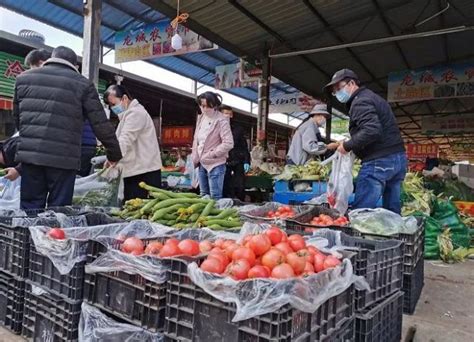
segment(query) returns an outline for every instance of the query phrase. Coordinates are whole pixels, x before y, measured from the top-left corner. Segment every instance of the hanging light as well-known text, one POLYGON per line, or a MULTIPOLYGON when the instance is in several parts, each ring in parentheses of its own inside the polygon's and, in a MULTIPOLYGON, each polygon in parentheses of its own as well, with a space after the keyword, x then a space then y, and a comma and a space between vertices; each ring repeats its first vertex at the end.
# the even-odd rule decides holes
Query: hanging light
POLYGON ((174 35, 172 37, 171 41, 171 45, 174 50, 180 50, 182 47, 182 39, 180 35, 179 35, 177 31, 176 31, 174 35))
POLYGON ((175 33, 172 37, 171 41, 171 45, 174 50, 180 50, 182 47, 182 37, 179 35, 178 30, 179 23, 182 23, 186 21, 189 16, 189 14, 188 13, 184 13, 180 14, 179 12, 180 6, 179 0, 177 2, 177 14, 175 18, 171 23, 171 26, 175 29, 175 33))

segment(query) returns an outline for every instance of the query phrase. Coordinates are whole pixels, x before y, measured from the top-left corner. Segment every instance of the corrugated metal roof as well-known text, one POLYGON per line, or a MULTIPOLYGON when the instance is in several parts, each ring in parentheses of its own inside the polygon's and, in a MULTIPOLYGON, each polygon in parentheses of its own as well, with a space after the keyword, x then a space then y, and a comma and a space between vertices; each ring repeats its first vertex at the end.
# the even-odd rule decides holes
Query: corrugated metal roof
MULTIPOLYGON (((11 0, 0 0, 0 5, 12 10, 59 28, 75 35, 82 36, 83 29, 82 0, 27 0, 23 1, 11 0)), ((162 14, 137 0, 124 1, 116 0, 103 0, 102 13, 102 21, 101 34, 103 46, 113 47, 115 31, 137 28, 144 23, 155 22, 166 17, 162 14)), ((147 61, 210 86, 214 86, 214 74, 216 66, 238 62, 238 57, 222 48, 208 52, 194 53, 178 56, 158 58, 147 61)), ((257 88, 237 88, 229 89, 228 92, 252 101, 257 101, 257 88)), ((288 92, 295 89, 288 85, 280 84, 272 88, 272 93, 288 92)))

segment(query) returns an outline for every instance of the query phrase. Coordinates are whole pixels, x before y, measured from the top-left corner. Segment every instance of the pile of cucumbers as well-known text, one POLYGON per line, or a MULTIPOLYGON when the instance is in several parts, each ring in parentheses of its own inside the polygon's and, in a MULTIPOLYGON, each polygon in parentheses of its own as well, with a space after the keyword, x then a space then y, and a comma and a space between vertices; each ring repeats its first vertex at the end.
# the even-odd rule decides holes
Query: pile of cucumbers
POLYGON ((222 230, 241 227, 242 223, 239 218, 237 210, 232 208, 224 209, 217 209, 215 206, 216 202, 211 199, 204 199, 193 193, 177 193, 153 187, 142 182, 138 185, 149 192, 149 199, 133 199, 125 202, 123 210, 118 213, 121 218, 129 220, 138 219, 147 219, 170 227, 181 228, 194 228, 205 227, 217 230, 222 230))

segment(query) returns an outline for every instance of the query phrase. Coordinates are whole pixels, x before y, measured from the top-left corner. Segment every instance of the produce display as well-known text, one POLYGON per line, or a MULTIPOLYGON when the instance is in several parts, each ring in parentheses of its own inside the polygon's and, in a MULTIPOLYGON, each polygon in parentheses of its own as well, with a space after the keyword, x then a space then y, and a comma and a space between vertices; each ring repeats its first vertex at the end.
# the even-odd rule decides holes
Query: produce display
POLYGON ((247 235, 240 244, 232 240, 217 240, 200 267, 203 271, 230 277, 236 280, 242 280, 254 278, 263 278, 286 279, 296 277, 305 277, 339 265, 342 261, 331 255, 325 255, 313 246, 307 246, 305 241, 301 235, 296 234, 288 236, 285 232, 277 227, 272 227, 261 234, 247 235))
POLYGON ((341 216, 335 219, 328 215, 322 214, 318 215, 320 216, 316 216, 309 222, 313 225, 322 226, 344 226, 348 225, 349 221, 345 216, 341 216))
POLYGON ((272 210, 267 213, 266 216, 268 218, 282 218, 280 219, 290 218, 294 217, 296 214, 293 208, 289 206, 282 206, 277 209, 278 210, 272 211, 272 210))
POLYGON ((425 214, 429 215, 431 211, 431 206, 432 192, 424 187, 424 182, 423 177, 415 173, 407 173, 403 185, 402 201, 403 205, 402 210, 402 215, 405 216, 411 215, 416 212, 421 212, 425 214))
POLYGON ((289 165, 285 166, 283 173, 275 177, 275 179, 280 180, 294 180, 298 179, 305 180, 327 180, 329 176, 330 172, 330 165, 322 165, 320 161, 311 161, 304 165, 289 165))
POLYGON ((122 218, 127 220, 140 219, 147 219, 170 227, 181 228, 193 228, 206 227, 217 230, 241 227, 242 223, 238 217, 238 213, 236 209, 218 209, 215 207, 216 201, 209 199, 202 199, 197 194, 191 193, 177 193, 149 186, 143 182, 139 185, 148 191, 151 199, 133 199, 126 202, 123 210, 116 214, 122 218))
POLYGON ((168 239, 163 243, 159 241, 149 241, 145 247, 145 242, 136 237, 128 237, 121 243, 120 250, 125 253, 137 256, 145 255, 162 258, 180 256, 187 256, 194 257, 200 254, 208 252, 212 248, 212 244, 210 241, 206 240, 200 242, 190 239, 186 239, 180 240, 173 238, 168 239))

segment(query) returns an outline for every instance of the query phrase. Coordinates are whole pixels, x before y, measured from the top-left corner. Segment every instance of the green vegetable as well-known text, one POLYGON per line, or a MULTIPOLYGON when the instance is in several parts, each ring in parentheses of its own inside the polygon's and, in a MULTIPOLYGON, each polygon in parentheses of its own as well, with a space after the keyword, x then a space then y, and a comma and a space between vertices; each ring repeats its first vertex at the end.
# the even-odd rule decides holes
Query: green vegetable
POLYGON ((193 228, 197 228, 199 225, 199 220, 202 218, 207 216, 212 209, 216 201, 212 200, 210 201, 209 201, 199 217, 198 218, 193 225, 193 228))
POLYGON ((186 207, 186 204, 180 203, 176 203, 172 205, 162 208, 154 213, 151 219, 151 221, 156 221, 162 219, 164 215, 175 211, 181 208, 186 207))
POLYGON ((219 214, 216 216, 207 216, 207 219, 225 219, 237 213, 237 210, 235 209, 230 208, 224 210, 219 214))
POLYGON ((162 193, 166 195, 171 198, 177 198, 175 199, 182 198, 196 198, 200 197, 196 194, 192 193, 176 193, 158 188, 150 186, 143 182, 140 182, 139 185, 142 188, 150 192, 155 193, 162 193))
POLYGON ((157 210, 171 206, 177 204, 185 204, 189 205, 190 204, 201 203, 205 203, 205 204, 209 203, 209 200, 201 199, 181 198, 172 198, 174 199, 170 199, 159 202, 158 204, 153 207, 153 210, 157 210))
POLYGON ((242 225, 243 224, 239 221, 233 220, 206 220, 208 221, 204 221, 204 225, 207 226, 220 225, 218 226, 229 228, 241 227, 242 225))
POLYGON ((141 214, 147 214, 151 212, 151 211, 154 207, 159 201, 159 199, 155 199, 149 202, 144 206, 140 210, 141 214))
POLYGON ((161 201, 162 200, 170 199, 170 197, 163 193, 159 192, 150 192, 150 196, 161 201))

